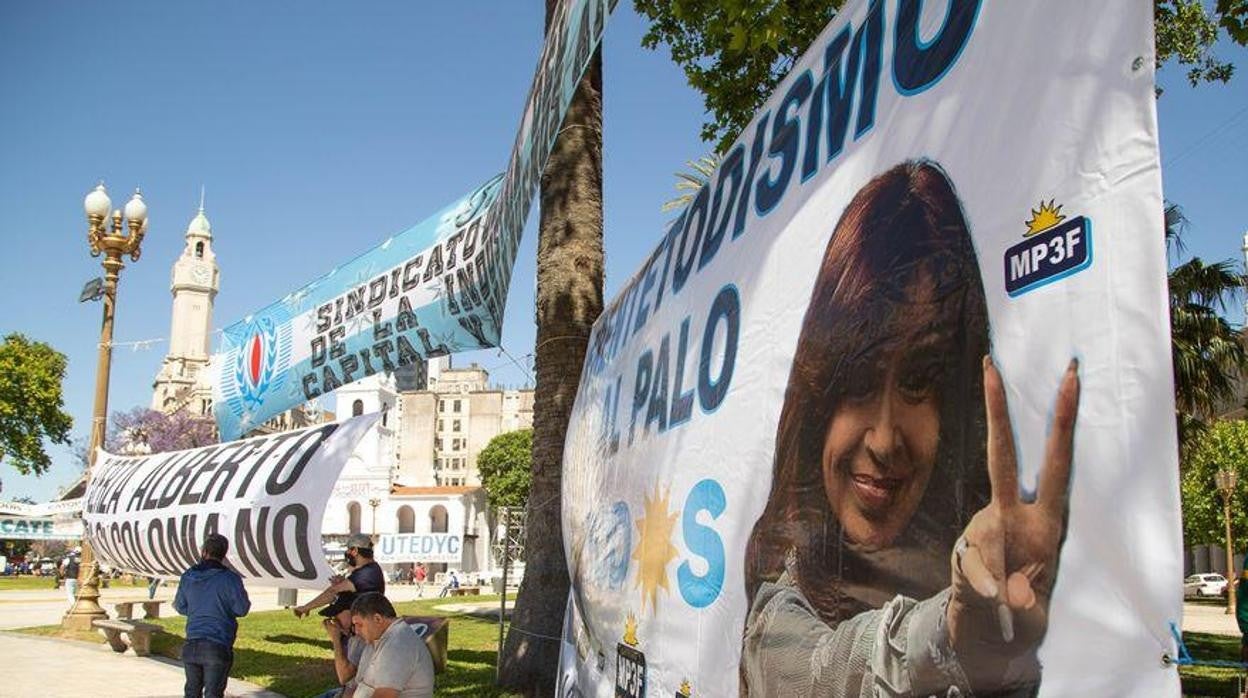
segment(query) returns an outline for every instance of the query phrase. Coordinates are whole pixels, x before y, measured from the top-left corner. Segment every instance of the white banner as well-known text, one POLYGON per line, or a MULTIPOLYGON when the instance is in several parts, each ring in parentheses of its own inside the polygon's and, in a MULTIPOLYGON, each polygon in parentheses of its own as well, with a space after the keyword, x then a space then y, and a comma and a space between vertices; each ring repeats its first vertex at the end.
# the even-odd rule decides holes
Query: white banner
POLYGON ((44 540, 79 540, 83 534, 83 527, 80 519, 59 520, 48 517, 28 517, 0 515, 0 540, 9 539, 44 540))
POLYGON ((1152 6, 1144 3, 857 0, 838 13, 739 137, 716 172, 595 325, 566 441, 563 482, 563 538, 573 584, 561 696, 906 696, 992 694, 1067 696, 1179 694, 1169 624, 1180 621, 1182 556, 1153 68, 1152 6))
POLYGON ((331 424, 196 449, 138 457, 118 456, 100 452, 87 493, 84 521, 100 564, 144 575, 176 577, 199 560, 203 539, 210 533, 220 533, 231 541, 227 562, 246 580, 285 587, 321 589, 333 573, 322 552, 321 527, 325 504, 341 470, 355 446, 381 415, 370 414, 331 424))
POLYGON ((21 516, 29 516, 38 517, 62 514, 77 514, 81 512, 84 500, 80 498, 75 499, 31 504, 20 502, 0 502, 0 514, 7 514, 21 516))
POLYGON ((409 562, 448 563, 458 565, 462 562, 463 540, 461 535, 444 533, 409 533, 407 534, 382 534, 374 547, 375 559, 381 563, 405 563, 409 562))

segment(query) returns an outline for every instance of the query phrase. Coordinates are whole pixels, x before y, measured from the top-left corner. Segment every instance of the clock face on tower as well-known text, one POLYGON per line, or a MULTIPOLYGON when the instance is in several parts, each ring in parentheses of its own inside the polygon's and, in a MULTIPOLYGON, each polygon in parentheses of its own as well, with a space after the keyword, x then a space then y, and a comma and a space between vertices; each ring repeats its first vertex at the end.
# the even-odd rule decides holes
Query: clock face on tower
POLYGON ((210 281, 212 275, 210 268, 206 265, 198 264, 193 266, 190 273, 193 280, 197 283, 207 285, 210 281))

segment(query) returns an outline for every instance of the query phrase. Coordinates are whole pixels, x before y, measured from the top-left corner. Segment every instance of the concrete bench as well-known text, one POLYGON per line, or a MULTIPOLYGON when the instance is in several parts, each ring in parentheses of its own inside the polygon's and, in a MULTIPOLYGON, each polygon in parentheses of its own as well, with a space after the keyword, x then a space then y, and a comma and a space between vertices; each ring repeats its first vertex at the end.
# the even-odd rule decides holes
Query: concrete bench
POLYGON ((163 630, 158 626, 138 621, 126 620, 96 619, 92 622, 92 626, 101 631, 104 635, 109 645, 115 652, 124 653, 128 647, 138 656, 142 657, 150 655, 152 634, 163 630), (129 643, 121 638, 124 633, 129 643))
POLYGON ((453 588, 448 590, 448 595, 453 596, 480 595, 480 587, 460 587, 458 588, 453 588))
POLYGON ((151 601, 132 602, 119 602, 114 604, 114 606, 118 619, 125 620, 133 619, 133 612, 135 604, 141 604, 144 610, 144 620, 157 619, 160 617, 160 606, 165 602, 162 600, 149 600, 151 601))

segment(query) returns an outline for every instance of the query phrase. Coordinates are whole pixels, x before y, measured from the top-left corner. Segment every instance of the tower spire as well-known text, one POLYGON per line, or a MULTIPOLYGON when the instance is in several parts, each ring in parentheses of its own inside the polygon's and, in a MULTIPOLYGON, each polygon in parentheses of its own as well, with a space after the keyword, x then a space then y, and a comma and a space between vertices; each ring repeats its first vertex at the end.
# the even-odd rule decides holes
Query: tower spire
POLYGON ((205 188, 203 184, 201 184, 201 194, 199 204, 199 211, 201 214, 204 210, 205 188))

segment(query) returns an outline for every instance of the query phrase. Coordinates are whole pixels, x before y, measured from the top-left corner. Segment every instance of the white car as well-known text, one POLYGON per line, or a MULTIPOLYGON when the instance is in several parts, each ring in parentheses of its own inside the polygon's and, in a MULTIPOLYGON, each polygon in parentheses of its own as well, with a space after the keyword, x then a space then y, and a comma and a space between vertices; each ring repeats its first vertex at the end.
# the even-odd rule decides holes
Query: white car
POLYGON ((1184 597, 1214 597, 1221 596, 1226 589, 1228 582, 1222 575, 1213 573, 1191 575, 1184 580, 1184 597))

